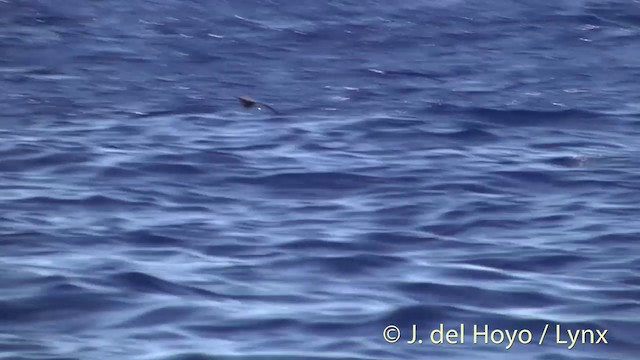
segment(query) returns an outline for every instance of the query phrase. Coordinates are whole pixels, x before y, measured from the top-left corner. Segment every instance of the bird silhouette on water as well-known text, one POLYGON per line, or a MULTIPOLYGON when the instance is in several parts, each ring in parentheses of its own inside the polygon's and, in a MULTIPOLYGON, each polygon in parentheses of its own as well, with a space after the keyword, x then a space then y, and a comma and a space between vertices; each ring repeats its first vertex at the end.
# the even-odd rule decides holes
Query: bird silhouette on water
POLYGON ((268 108, 270 110, 275 114, 279 114, 279 112, 269 105, 261 102, 259 102, 249 97, 245 96, 240 96, 238 98, 241 104, 244 108, 251 108, 255 106, 268 108))

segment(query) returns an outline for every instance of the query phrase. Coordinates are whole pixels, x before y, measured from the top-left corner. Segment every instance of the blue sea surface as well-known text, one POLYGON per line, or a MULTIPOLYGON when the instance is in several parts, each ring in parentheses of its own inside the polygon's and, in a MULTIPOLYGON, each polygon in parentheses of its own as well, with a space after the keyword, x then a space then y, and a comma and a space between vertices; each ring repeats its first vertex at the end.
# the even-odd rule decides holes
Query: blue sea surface
POLYGON ((325 1, 247 0, 0 0, 0 360, 316 360, 413 359, 636 360, 640 351, 640 1, 628 0, 503 0, 329 0, 325 1), (248 96, 275 107, 277 115, 264 106, 242 107, 236 96, 248 96), (441 325, 446 343, 437 343, 441 325), (571 334, 580 334, 572 347, 571 334))

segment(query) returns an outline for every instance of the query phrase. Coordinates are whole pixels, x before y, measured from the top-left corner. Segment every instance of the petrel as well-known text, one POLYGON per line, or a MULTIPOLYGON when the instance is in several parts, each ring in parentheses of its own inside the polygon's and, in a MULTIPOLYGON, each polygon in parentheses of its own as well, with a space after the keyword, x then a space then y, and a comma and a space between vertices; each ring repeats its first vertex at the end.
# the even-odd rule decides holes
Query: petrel
POLYGON ((249 97, 245 96, 240 96, 238 98, 241 104, 244 108, 250 108, 254 106, 261 106, 269 109, 275 114, 279 114, 274 108, 267 104, 260 102, 257 101, 249 97))

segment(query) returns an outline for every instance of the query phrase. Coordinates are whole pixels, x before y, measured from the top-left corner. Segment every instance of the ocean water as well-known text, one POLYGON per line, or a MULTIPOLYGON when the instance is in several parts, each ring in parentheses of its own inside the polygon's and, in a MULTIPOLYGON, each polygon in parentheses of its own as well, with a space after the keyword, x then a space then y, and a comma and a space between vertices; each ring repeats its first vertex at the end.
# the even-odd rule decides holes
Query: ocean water
POLYGON ((195 360, 434 359, 633 360, 640 354, 640 1, 336 0, 137 0, 0 0, 0 360, 195 360), (235 96, 249 96, 273 106, 278 115, 263 107, 242 108, 235 96), (446 340, 440 345, 438 331, 441 326, 446 340))

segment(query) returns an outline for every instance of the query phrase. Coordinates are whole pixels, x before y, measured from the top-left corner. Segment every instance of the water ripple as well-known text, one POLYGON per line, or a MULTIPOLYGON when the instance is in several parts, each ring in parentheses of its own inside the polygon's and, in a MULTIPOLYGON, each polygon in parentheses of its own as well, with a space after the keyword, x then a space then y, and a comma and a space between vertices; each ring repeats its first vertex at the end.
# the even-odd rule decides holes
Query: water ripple
POLYGON ((219 1, 58 2, 0 0, 0 82, 4 96, 0 104, 0 315, 0 359, 27 360, 134 359, 138 360, 269 359, 489 358, 623 360, 637 358, 640 302, 638 205, 640 113, 636 88, 640 77, 638 15, 631 1, 508 2, 497 6, 489 1, 391 2, 342 0, 329 2, 219 1), (532 331, 533 343, 505 349, 506 344, 473 343, 473 326, 532 331), (466 328, 465 345, 407 345, 414 324, 423 338, 442 324, 445 328, 466 328), (556 324, 564 330, 607 330, 608 344, 557 344, 556 324), (250 96, 275 106, 280 114, 240 106, 236 96, 250 96), (390 345, 381 337, 384 327, 399 326, 402 340, 390 345), (547 324, 551 325, 544 345, 534 345, 547 324))

